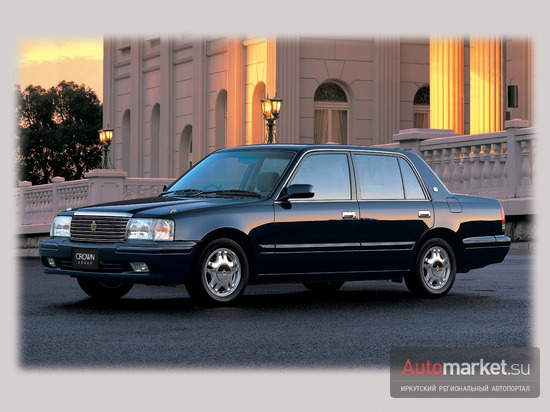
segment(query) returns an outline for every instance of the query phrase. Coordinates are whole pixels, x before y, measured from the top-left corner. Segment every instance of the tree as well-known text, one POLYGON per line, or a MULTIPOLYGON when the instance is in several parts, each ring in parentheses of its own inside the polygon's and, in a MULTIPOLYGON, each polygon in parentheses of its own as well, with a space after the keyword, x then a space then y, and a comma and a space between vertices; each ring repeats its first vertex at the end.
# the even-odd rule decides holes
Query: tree
POLYGON ((101 165, 101 145, 99 141, 98 132, 102 125, 102 105, 95 93, 88 87, 71 82, 61 81, 58 85, 46 90, 39 86, 28 85, 22 92, 18 86, 17 117, 18 122, 17 145, 17 160, 20 166, 20 178, 36 184, 49 183, 52 177, 61 176, 68 180, 82 179, 86 172, 101 165))

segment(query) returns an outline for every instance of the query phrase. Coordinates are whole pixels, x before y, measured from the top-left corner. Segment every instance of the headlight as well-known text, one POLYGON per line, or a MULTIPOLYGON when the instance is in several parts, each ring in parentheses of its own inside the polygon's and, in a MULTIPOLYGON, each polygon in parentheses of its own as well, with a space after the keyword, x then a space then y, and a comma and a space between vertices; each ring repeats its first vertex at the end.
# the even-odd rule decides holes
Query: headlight
POLYGON ((128 231, 127 239, 153 240, 158 241, 170 241, 174 240, 174 222, 170 220, 160 219, 155 219, 135 218, 130 220, 128 231))
POLYGON ((57 216, 53 221, 50 232, 50 237, 70 237, 70 228, 71 224, 72 216, 57 216))

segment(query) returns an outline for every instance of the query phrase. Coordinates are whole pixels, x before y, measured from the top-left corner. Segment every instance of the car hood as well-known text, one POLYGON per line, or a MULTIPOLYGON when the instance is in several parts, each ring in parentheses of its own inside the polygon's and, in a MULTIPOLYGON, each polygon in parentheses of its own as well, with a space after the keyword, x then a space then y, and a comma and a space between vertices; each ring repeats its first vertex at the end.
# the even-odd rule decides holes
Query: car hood
POLYGON ((221 197, 211 198, 199 197, 193 198, 153 197, 138 199, 126 200, 101 204, 79 208, 78 211, 97 213, 128 213, 134 216, 141 217, 160 217, 194 210, 237 205, 261 201, 264 199, 236 198, 225 198, 221 197))

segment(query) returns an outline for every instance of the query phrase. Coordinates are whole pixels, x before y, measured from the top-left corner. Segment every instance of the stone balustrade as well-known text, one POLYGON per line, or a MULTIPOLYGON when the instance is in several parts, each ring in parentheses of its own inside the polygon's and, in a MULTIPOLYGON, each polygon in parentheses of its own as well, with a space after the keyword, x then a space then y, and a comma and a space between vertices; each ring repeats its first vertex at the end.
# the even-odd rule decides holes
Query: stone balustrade
POLYGON ((392 137, 396 143, 383 146, 413 151, 420 155, 438 176, 451 192, 493 197, 500 200, 507 215, 528 215, 532 213, 533 169, 535 146, 535 129, 527 127, 528 123, 522 120, 512 120, 505 123, 505 131, 484 134, 459 136, 450 130, 411 129, 402 131, 392 137))
MULTIPOLYGON (((452 192, 495 197, 501 201, 507 215, 532 215, 533 166, 535 147, 535 132, 524 120, 512 120, 505 123, 505 131, 486 134, 460 136, 450 130, 416 129, 404 130, 393 136, 394 143, 380 146, 408 150, 419 154, 452 192)), ((47 233, 54 216, 60 211, 69 207, 76 208, 88 205, 124 199, 132 199, 156 196, 160 193, 164 185, 170 183, 173 179, 133 178, 127 177, 127 173, 121 170, 93 170, 87 174, 83 180, 67 182, 62 178, 56 176, 50 184, 34 186, 29 182, 21 182, 16 192, 16 201, 20 212, 18 234, 32 234, 47 233)))
POLYGON ((76 208, 93 204, 119 200, 141 198, 155 196, 161 193, 163 186, 173 181, 173 179, 155 178, 128 178, 127 173, 121 170, 94 170, 86 174, 86 179, 76 181, 66 182, 60 177, 55 177, 51 184, 32 186, 30 182, 20 182, 16 197, 17 207, 19 211, 19 217, 18 234, 31 234, 48 233, 53 219, 57 213, 68 208, 76 208))

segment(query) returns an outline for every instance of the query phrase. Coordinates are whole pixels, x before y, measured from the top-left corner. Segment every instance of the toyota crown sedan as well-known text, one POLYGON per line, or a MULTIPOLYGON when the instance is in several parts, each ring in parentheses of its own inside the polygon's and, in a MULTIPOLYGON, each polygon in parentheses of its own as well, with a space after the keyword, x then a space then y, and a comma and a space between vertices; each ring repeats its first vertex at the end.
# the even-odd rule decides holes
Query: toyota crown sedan
POLYGON ((498 200, 451 193, 418 155, 406 151, 341 145, 277 145, 225 148, 209 155, 164 190, 158 197, 117 202, 63 211, 53 221, 49 238, 40 244, 40 257, 46 273, 74 277, 86 294, 97 299, 117 299, 128 293, 134 284, 163 285, 184 284, 191 297, 205 304, 227 304, 235 302, 250 284, 302 282, 312 292, 335 292, 344 282, 385 279, 405 282, 411 293, 423 298, 439 298, 448 293, 458 273, 503 261, 510 247, 510 238, 504 236, 505 222, 504 212, 498 200))

